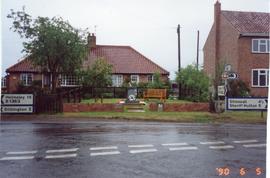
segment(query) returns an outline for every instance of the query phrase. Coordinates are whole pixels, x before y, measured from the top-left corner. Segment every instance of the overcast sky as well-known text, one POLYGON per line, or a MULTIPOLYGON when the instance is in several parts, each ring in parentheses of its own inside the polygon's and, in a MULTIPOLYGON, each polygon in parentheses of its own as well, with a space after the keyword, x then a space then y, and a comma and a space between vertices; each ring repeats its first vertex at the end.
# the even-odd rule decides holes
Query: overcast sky
MULTIPOLYGON (((1 8, 2 22, 2 30, 1 34, 2 42, 2 76, 5 75, 5 70, 10 66, 16 63, 23 55, 21 52, 23 39, 20 39, 18 34, 9 30, 12 21, 5 16, 11 11, 9 9, 20 10, 24 4, 27 11, 32 17, 43 16, 53 17, 54 16, 60 16, 69 21, 75 28, 89 28, 89 32, 95 32, 97 37, 97 44, 110 45, 127 45, 131 46, 170 72, 171 79, 173 79, 178 66, 177 41, 177 35, 176 30, 177 24, 181 24, 181 58, 183 67, 196 61, 196 46, 197 30, 200 30, 200 64, 203 65, 203 53, 202 49, 213 22, 214 4, 217 0, 2 0, 1 8), (95 31, 94 25, 97 26, 95 31)), ((269 0, 220 0, 222 10, 254 11, 269 12, 269 0)))

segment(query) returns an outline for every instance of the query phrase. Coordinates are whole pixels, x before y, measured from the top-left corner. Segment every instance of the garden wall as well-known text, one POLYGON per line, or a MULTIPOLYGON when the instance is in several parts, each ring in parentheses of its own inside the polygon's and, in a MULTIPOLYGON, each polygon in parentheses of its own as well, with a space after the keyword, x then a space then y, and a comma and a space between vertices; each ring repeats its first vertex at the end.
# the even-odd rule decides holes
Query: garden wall
POLYGON ((116 104, 103 104, 97 103, 99 104, 94 104, 76 103, 64 103, 63 106, 63 112, 123 112, 124 110, 122 105, 116 104))
MULTIPOLYGON (((209 103, 181 103, 183 104, 175 103, 164 103, 163 111, 168 112, 194 112, 199 111, 208 112, 209 110, 209 103)), ((158 111, 158 104, 156 103, 150 103, 149 106, 149 110, 152 111, 158 111)))

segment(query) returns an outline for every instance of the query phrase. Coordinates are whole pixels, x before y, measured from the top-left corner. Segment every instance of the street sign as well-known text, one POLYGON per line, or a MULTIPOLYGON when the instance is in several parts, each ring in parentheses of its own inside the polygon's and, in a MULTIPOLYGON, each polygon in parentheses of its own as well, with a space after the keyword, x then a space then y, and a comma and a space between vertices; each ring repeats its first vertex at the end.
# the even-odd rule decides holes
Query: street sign
POLYGON ((33 105, 33 94, 2 94, 1 97, 1 105, 33 105))
POLYGON ((33 106, 1 106, 1 113, 33 113, 33 106))
POLYGON ((225 86, 223 84, 222 86, 218 86, 218 96, 225 96, 226 92, 225 86))
POLYGON ((227 102, 226 106, 227 110, 267 110, 268 100, 268 98, 266 97, 264 98, 227 98, 227 102))
POLYGON ((227 79, 237 79, 238 78, 238 74, 233 72, 232 72, 228 74, 227 79))
POLYGON ((229 64, 226 64, 224 68, 225 73, 226 72, 230 72, 232 68, 233 67, 229 64))

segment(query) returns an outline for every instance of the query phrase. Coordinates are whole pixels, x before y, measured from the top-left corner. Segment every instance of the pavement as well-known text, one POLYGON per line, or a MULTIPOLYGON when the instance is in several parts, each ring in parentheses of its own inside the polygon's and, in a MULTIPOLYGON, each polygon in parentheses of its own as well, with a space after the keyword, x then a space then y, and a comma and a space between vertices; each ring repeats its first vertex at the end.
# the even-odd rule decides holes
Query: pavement
POLYGON ((232 124, 214 124, 180 123, 125 121, 93 120, 32 120, 26 121, 10 121, 6 120, 0 122, 0 177, 7 178, 89 178, 156 178, 198 178, 233 177, 257 178, 265 177, 266 165, 266 125, 232 124))

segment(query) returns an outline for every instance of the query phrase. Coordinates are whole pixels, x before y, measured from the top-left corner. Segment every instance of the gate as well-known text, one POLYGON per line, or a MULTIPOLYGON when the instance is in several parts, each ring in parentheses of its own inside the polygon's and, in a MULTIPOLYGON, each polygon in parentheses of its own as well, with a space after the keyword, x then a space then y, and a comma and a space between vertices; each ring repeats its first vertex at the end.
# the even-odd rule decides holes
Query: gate
POLYGON ((61 95, 57 94, 45 94, 41 93, 43 94, 36 95, 35 106, 35 112, 38 113, 53 113, 62 112, 63 110, 63 104, 61 95))

